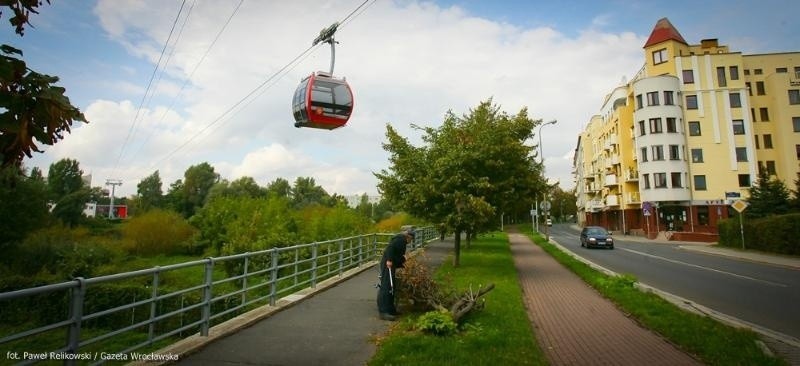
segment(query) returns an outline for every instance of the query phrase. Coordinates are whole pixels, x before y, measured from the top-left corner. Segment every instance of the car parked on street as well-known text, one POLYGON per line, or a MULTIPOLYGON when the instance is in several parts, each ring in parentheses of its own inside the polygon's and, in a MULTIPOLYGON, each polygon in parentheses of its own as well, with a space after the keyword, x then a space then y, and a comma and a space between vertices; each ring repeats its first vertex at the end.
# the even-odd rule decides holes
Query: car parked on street
POLYGON ((593 247, 600 247, 614 249, 614 241, 611 233, 603 227, 597 226, 587 226, 582 229, 580 236, 580 242, 582 247, 590 248, 593 247))
POLYGON ((552 219, 549 219, 549 217, 546 221, 546 225, 549 227, 553 226, 552 225, 552 219))

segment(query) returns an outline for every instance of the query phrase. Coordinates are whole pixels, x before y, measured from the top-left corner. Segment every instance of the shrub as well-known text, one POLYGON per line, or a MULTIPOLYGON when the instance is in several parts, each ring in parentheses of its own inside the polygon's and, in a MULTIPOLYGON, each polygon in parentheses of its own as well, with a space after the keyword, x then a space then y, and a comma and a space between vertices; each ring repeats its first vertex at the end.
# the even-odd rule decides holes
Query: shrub
POLYGON ((457 325, 452 318, 451 314, 447 311, 432 311, 424 314, 417 319, 416 324, 416 328, 426 333, 440 336, 444 336, 452 334, 456 331, 457 325))
POLYGON ((176 212, 156 209, 131 219, 122 229, 123 235, 130 243, 126 249, 131 253, 136 255, 181 254, 192 252, 192 241, 196 233, 194 228, 176 212))
MULTIPOLYGON (((796 238, 800 236, 800 214, 789 214, 787 215, 776 215, 758 219, 748 219, 746 216, 743 222, 745 248, 781 254, 800 255, 800 245, 796 238)), ((720 236, 719 245, 734 248, 743 248, 741 234, 739 217, 723 220, 718 223, 720 236)))
POLYGON ((428 267, 424 263, 424 253, 410 258, 404 263, 404 268, 400 269, 398 276, 401 277, 399 293, 399 301, 407 304, 411 307, 422 311, 436 309, 438 305, 448 309, 455 301, 455 293, 450 285, 442 286, 434 280, 428 267))

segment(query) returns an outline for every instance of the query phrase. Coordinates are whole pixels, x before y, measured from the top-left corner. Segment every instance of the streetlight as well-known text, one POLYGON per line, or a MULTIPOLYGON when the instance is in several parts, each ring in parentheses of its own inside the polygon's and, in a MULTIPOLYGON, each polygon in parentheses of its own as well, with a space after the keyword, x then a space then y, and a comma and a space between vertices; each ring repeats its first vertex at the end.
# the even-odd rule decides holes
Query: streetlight
MULTIPOLYGON (((542 165, 542 173, 544 173, 544 160, 542 142, 542 138, 541 131, 542 127, 553 124, 557 124, 557 120, 554 120, 541 124, 538 131, 539 139, 540 161, 542 165)), ((549 230, 547 226, 545 220, 545 230, 546 238, 549 242, 549 230)), ((543 195, 543 205, 547 198, 547 186, 543 195)), ((545 219, 546 221, 549 215, 549 211, 546 210, 545 219)), ((537 203, 537 216, 538 214, 538 201, 537 203)), ((537 225, 538 226, 538 219, 536 220, 537 225)), ((546 180, 545 182, 546 186, 547 184, 546 180)), ((537 226, 537 231, 539 230, 537 226)))

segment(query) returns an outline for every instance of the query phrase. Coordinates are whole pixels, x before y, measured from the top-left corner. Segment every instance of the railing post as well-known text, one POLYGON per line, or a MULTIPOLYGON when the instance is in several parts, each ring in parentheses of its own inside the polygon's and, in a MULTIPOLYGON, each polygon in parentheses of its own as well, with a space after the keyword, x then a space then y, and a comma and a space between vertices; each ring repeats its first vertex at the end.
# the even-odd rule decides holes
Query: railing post
POLYGON ((213 264, 214 266, 213 258, 207 258, 205 269, 205 283, 203 301, 202 311, 201 336, 208 336, 210 327, 211 307, 212 294, 213 276, 213 264))
MULTIPOLYGON (((77 354, 79 346, 80 340, 84 301, 85 300, 86 286, 85 278, 79 277, 74 280, 78 283, 78 286, 72 289, 72 296, 70 310, 70 317, 72 322, 69 328, 67 343, 67 352, 73 354, 77 354)), ((64 362, 69 365, 74 365, 76 360, 68 360, 64 362)))
POLYGON ((362 234, 358 239, 358 267, 361 267, 363 263, 364 259, 363 258, 363 240, 364 236, 362 234))
POLYGON ((155 267, 156 272, 153 273, 152 291, 151 295, 150 312, 150 317, 148 327, 148 341, 151 345, 153 340, 155 331, 155 325, 153 321, 157 314, 157 303, 156 299, 158 295, 159 277, 159 266, 155 267))
POLYGON ((274 246, 271 250, 271 259, 272 263, 271 272, 271 280, 270 301, 269 299, 270 305, 274 306, 276 302, 277 285, 278 269, 278 248, 274 246))
POLYGON ((246 302, 246 300, 248 277, 248 271, 250 254, 248 251, 245 255, 244 260, 243 277, 242 290, 241 303, 243 306, 246 302))
POLYGON ((343 273, 344 263, 344 245, 343 240, 340 239, 338 243, 339 243, 339 265, 338 274, 340 277, 343 273))
POLYGON ((296 286, 298 283, 299 261, 299 253, 300 249, 296 248, 294 251, 294 269, 293 282, 293 286, 296 286))
POLYGON ((311 282, 311 286, 312 288, 316 288, 317 269, 317 244, 316 242, 312 244, 312 255, 311 282))

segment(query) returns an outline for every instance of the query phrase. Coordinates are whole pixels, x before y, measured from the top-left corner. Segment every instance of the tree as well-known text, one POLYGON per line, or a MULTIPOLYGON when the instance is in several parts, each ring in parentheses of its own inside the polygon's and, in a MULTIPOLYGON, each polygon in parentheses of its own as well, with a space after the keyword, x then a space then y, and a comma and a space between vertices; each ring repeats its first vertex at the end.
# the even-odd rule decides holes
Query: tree
POLYGON ((219 174, 215 172, 213 167, 206 162, 189 167, 185 172, 183 183, 181 188, 182 192, 180 199, 182 199, 180 212, 187 218, 192 216, 195 212, 205 204, 206 198, 210 190, 220 179, 219 174))
MULTIPOLYGON (((54 85, 60 78, 38 73, 28 68, 25 62, 21 59, 22 51, 4 43, 0 48, 0 112, 0 152, 2 156, 2 166, 19 166, 25 156, 31 157, 33 152, 41 152, 36 143, 52 145, 64 138, 64 133, 69 131, 74 121, 89 123, 77 107, 73 106, 65 95, 65 89, 54 85)), ((0 5, 9 7, 15 15, 9 20, 15 28, 16 33, 23 36, 25 24, 29 24, 29 13, 37 13, 36 9, 42 1, 21 0, 0 2, 0 5)))
POLYGON ((162 207, 164 199, 162 189, 162 183, 158 169, 153 174, 141 180, 137 185, 138 204, 137 207, 143 213, 155 208, 159 208, 162 207))
POLYGON ((298 177, 295 181, 293 188, 292 186, 291 194, 293 206, 297 209, 301 209, 314 204, 328 206, 334 206, 333 201, 326 191, 320 186, 316 185, 314 178, 308 177, 298 177))
POLYGON ((48 199, 47 188, 41 176, 41 171, 34 169, 27 178, 19 168, 12 166, 8 166, 0 169, 0 217, 4 218, 0 222, 0 249, 4 253, 3 258, 8 259, 14 258, 6 250, 24 239, 27 234, 48 224, 48 212, 47 203, 48 199))
POLYGON ((85 184, 82 178, 83 172, 80 168, 78 161, 71 159, 63 159, 50 165, 47 182, 50 200, 53 202, 54 206, 52 210, 53 215, 59 219, 66 225, 71 226, 75 226, 83 216, 83 212, 86 203, 89 199, 91 190, 85 184))
POLYGON ((291 197, 292 190, 291 185, 286 179, 282 178, 276 178, 273 182, 269 183, 266 189, 268 195, 278 197, 287 198, 287 199, 291 197))
POLYGON ((794 190, 791 191, 792 197, 790 204, 790 208, 792 212, 800 212, 800 174, 798 174, 794 182, 794 190))
POLYGON ((456 233, 454 265, 459 264, 461 232, 466 232, 468 240, 474 233, 487 230, 495 224, 494 217, 502 212, 509 212, 530 204, 536 191, 544 186, 540 165, 535 162, 533 147, 526 145, 525 141, 532 137, 532 131, 536 124, 542 122, 529 119, 526 108, 513 116, 503 113, 490 99, 461 117, 448 111, 440 128, 422 128, 424 146, 418 147, 412 145, 393 128, 387 124, 387 142, 383 146, 390 154, 390 168, 374 175, 379 179, 378 188, 385 197, 404 211, 438 224, 445 230, 456 233))
POLYGON ((789 200, 789 192, 782 180, 777 179, 772 179, 765 171, 761 171, 756 182, 749 190, 750 196, 747 200, 749 206, 745 213, 748 217, 758 218, 773 215, 780 215, 788 213, 790 209, 789 200))

